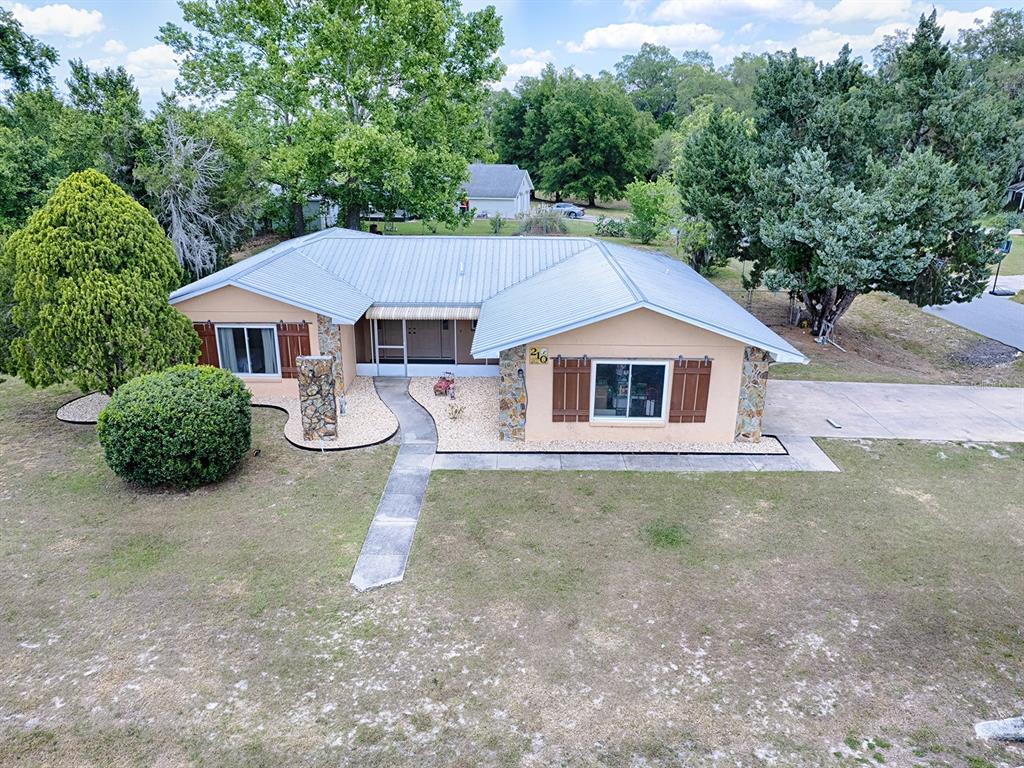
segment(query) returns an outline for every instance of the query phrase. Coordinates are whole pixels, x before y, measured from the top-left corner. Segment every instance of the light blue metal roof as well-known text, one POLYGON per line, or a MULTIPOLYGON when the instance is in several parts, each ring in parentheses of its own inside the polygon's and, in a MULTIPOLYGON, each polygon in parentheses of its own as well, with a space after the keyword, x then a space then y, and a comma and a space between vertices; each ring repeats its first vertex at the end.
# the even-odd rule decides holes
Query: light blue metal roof
POLYGON ((645 308, 772 353, 778 362, 805 363, 806 357, 687 265, 663 255, 595 240, 593 247, 552 269, 516 284, 483 304, 471 352, 475 358, 494 358, 504 349, 538 340, 637 309, 645 308))
POLYGON ((226 286, 233 286, 289 304, 329 316, 337 323, 351 324, 357 321, 373 303, 370 298, 303 255, 304 251, 319 241, 328 240, 339 242, 378 239, 378 236, 351 230, 329 229, 286 241, 172 292, 169 298, 171 305, 226 286))
POLYGON ((585 238, 550 237, 378 236, 341 229, 331 229, 285 242, 173 292, 170 298, 172 304, 230 285, 332 317, 335 323, 355 323, 370 306, 469 306, 482 308, 471 354, 478 358, 497 358, 499 351, 643 307, 770 352, 781 362, 807 362, 803 355, 686 265, 662 255, 585 238))

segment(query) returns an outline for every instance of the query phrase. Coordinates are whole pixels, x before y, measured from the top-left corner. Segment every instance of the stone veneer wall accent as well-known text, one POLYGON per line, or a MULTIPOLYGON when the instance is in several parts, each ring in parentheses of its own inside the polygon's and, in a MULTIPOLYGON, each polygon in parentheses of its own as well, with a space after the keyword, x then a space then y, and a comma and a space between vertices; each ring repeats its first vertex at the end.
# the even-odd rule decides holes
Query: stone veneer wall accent
POLYGON ((764 350, 747 346, 744 351, 741 384, 738 403, 735 439, 739 442, 760 442, 762 435, 762 421, 770 360, 770 354, 764 350))
POLYGON ((499 435, 501 440, 524 441, 527 409, 527 394, 525 382, 526 346, 521 345, 501 352, 499 362, 499 435))
POLYGON ((317 314, 317 331, 319 348, 321 355, 327 355, 333 357, 334 361, 335 381, 335 390, 338 395, 343 395, 345 390, 343 366, 343 354, 341 332, 341 326, 332 323, 329 317, 317 314))
POLYGON ((303 435, 305 440, 334 440, 337 436, 337 401, 335 395, 335 373, 334 358, 328 354, 316 356, 300 356, 295 359, 298 370, 298 384, 303 435))

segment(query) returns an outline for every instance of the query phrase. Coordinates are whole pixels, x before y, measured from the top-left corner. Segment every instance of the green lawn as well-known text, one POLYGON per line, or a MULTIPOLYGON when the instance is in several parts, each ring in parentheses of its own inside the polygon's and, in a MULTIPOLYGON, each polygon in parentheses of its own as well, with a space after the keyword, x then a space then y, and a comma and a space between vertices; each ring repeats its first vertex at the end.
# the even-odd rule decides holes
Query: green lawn
MULTIPOLYGON (((494 235, 491 219, 474 219, 466 226, 461 226, 451 229, 441 225, 434 225, 434 232, 425 222, 419 221, 377 223, 379 227, 386 234, 409 235, 430 235, 445 236, 478 235, 494 235)), ((569 235, 586 236, 594 236, 594 226, 593 222, 565 219, 569 235)), ((501 236, 509 236, 519 234, 518 222, 513 219, 504 220, 501 236)), ((370 222, 364 222, 364 229, 368 229, 370 222)))
POLYGON ((1018 618, 1024 595, 1024 572, 1020 568, 1024 446, 863 441, 823 443, 842 474, 436 473, 431 480, 405 583, 363 595, 353 595, 346 581, 394 455, 393 447, 324 455, 292 449, 280 438, 281 414, 254 410, 254 446, 260 450, 223 484, 186 493, 132 490, 107 471, 91 427, 57 424, 52 414, 70 390, 33 391, 12 378, 0 384, 0 701, 0 766, 295 766, 323 766, 714 765, 852 766, 864 763, 965 768, 1022 764, 1021 749, 975 741, 973 722, 1019 711, 1024 642, 1018 618))
POLYGON ((1014 236, 1010 238, 1012 244, 1010 253, 1005 256, 999 269, 1000 275, 1019 275, 1024 274, 1024 236, 1014 236))

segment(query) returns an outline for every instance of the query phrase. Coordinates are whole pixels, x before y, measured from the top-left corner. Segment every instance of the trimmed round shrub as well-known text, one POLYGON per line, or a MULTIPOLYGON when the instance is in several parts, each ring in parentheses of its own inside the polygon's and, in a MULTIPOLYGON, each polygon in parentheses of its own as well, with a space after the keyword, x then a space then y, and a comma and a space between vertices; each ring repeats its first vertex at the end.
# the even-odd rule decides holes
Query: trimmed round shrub
POLYGON ((186 489, 222 480, 249 451, 251 440, 250 394, 240 379, 225 370, 208 366, 179 365, 160 372, 139 376, 119 387, 98 417, 97 431, 107 465, 123 479, 145 486, 165 485, 186 489))

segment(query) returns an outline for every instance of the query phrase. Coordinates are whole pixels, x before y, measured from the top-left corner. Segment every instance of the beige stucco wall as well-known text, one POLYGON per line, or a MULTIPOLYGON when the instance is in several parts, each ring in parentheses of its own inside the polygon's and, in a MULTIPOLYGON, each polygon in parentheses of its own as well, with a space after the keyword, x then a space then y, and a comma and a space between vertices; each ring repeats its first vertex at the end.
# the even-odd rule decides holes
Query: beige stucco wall
MULTIPOLYGON (((212 322, 216 324, 247 323, 307 322, 310 336, 310 350, 313 355, 320 354, 316 328, 316 314, 233 286, 227 286, 178 303, 174 306, 194 322, 212 322)), ((298 395, 297 380, 278 377, 252 377, 240 375, 255 396, 298 395)), ((354 349, 354 336, 352 336, 349 348, 354 349)), ((351 382, 346 369, 346 385, 351 382)), ((352 373, 354 377, 354 362, 352 373)))
POLYGON ((356 375, 357 356, 356 351, 355 330, 353 325, 341 325, 342 355, 342 363, 344 382, 346 389, 350 386, 356 375))
POLYGON ((549 358, 548 364, 526 364, 526 379, 528 402, 526 424, 526 441, 563 440, 598 440, 696 442, 732 442, 734 437, 744 344, 644 309, 639 309, 607 320, 530 343, 527 347, 546 347, 549 358), (560 354, 566 357, 672 360, 678 356, 691 357, 710 356, 713 360, 706 422, 698 424, 670 424, 665 420, 654 424, 632 425, 602 423, 598 421, 575 423, 556 423, 551 421, 553 370, 553 359, 560 354))

